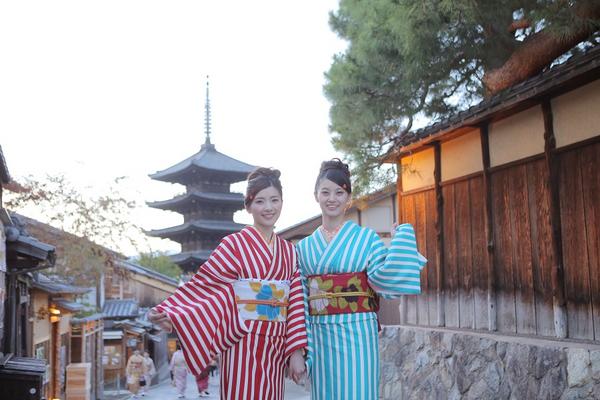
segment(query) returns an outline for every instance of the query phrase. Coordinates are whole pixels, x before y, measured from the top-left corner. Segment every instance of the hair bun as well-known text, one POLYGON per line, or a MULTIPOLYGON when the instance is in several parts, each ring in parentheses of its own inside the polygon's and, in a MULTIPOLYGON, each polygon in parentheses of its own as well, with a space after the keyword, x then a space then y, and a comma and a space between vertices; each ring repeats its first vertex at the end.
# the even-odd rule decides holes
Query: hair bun
POLYGON ((350 172, 348 164, 347 164, 343 162, 338 158, 334 158, 330 160, 322 162, 320 170, 320 174, 328 170, 332 170, 333 169, 342 171, 345 175, 350 176, 350 172))
POLYGON ((281 173, 279 170, 271 168, 261 167, 257 167, 256 169, 251 172, 248 176, 248 180, 257 179, 255 178, 264 177, 274 179, 279 179, 281 173))

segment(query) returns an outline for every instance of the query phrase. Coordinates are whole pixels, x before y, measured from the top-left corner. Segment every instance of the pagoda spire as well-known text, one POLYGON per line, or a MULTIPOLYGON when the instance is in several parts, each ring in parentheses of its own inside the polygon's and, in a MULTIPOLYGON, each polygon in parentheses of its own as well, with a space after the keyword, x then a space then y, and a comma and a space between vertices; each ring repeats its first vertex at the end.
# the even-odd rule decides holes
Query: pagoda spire
POLYGON ((206 91, 205 114, 205 133, 206 137, 205 141, 205 145, 211 145, 210 135, 211 131, 211 112, 210 108, 209 87, 209 77, 207 74, 206 91))

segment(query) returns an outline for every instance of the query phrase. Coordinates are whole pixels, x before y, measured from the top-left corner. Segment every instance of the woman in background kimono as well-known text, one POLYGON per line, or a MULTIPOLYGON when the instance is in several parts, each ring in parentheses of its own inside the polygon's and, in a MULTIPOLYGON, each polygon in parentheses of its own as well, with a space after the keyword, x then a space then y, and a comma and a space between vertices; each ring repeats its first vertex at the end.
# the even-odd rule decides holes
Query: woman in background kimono
POLYGON ((355 399, 374 400, 379 398, 379 357, 378 346, 377 295, 388 298, 404 294, 420 294, 420 272, 426 261, 417 251, 414 229, 406 223, 395 228, 389 251, 374 230, 362 227, 351 221, 345 221, 345 212, 351 201, 351 184, 348 166, 337 159, 323 163, 315 187, 315 197, 322 210, 322 225, 310 236, 302 240, 297 246, 300 267, 308 300, 306 322, 309 340, 307 365, 311 381, 312 400, 337 399, 351 400, 355 399))
POLYGON ((298 382, 306 370, 302 354, 307 342, 304 318, 304 297, 293 245, 274 234, 274 225, 280 215, 282 204, 282 191, 278 170, 260 168, 249 174, 245 202, 246 210, 252 215, 254 224, 225 237, 192 279, 154 309, 149 316, 150 320, 168 330, 174 328, 182 344, 187 365, 194 376, 200 375, 216 354, 221 354, 221 399, 283 399, 284 369, 288 364, 290 376, 298 382))
POLYGON ((173 382, 176 388, 178 394, 178 398, 184 398, 187 384, 187 377, 188 371, 183 353, 178 342, 176 349, 171 358, 169 366, 171 371, 173 375, 173 382))

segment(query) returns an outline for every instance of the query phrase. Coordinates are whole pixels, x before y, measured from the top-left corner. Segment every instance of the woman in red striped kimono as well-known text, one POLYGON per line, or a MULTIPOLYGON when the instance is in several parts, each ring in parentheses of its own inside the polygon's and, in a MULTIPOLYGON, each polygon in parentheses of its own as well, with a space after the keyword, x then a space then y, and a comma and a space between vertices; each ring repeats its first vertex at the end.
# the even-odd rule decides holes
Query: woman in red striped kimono
POLYGON ((304 316, 303 292, 293 245, 274 234, 274 225, 280 215, 282 204, 282 191, 278 170, 259 168, 249 175, 245 203, 247 211, 253 215, 254 224, 225 237, 191 280, 151 311, 150 320, 167 330, 174 329, 179 337, 189 370, 197 376, 208 366, 214 354, 221 354, 221 399, 282 399, 284 390, 284 369, 287 364, 291 378, 298 382, 306 370, 302 353, 307 343, 304 316))

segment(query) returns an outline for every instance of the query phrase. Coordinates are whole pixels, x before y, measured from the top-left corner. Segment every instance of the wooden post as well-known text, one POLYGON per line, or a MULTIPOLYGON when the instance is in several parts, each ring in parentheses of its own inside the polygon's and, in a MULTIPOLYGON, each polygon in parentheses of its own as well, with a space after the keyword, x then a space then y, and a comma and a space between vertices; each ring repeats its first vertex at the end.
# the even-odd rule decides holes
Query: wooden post
POLYGON ((551 247, 555 262, 551 273, 553 297, 553 304, 555 333, 558 338, 566 338, 568 333, 568 323, 566 309, 566 301, 564 293, 564 265, 562 249, 562 242, 560 208, 558 181, 559 161, 555 155, 556 143, 553 127, 553 118, 551 104, 549 98, 542 101, 542 108, 544 123, 544 139, 545 143, 544 150, 547 173, 547 179, 548 197, 550 213, 550 224, 552 235, 552 242, 551 247))
POLYGON ((488 306, 488 330, 493 331, 497 330, 496 280, 495 273, 494 223, 493 222, 492 203, 490 174, 489 130, 489 123, 484 123, 480 128, 480 138, 482 154, 483 170, 484 213, 485 230, 486 234, 488 267, 487 276, 488 306))
MULTIPOLYGON (((402 212, 402 177, 403 171, 402 169, 401 158, 399 158, 397 168, 398 171, 397 176, 397 206, 398 210, 396 222, 400 224, 404 222, 402 212)), ((406 324, 407 320, 407 311, 408 313, 407 305, 406 296, 401 296, 400 299, 399 311, 400 315, 400 324, 406 324)), ((395 209, 394 212, 395 215, 395 209)))
POLYGON ((436 218, 435 225, 436 229, 437 251, 436 257, 437 271, 437 301, 438 315, 437 326, 445 326, 445 301, 444 278, 443 274, 444 270, 443 266, 444 262, 444 247, 443 232, 444 228, 443 197, 441 182, 441 146, 440 142, 434 142, 434 180, 435 184, 434 186, 436 201, 436 218))

